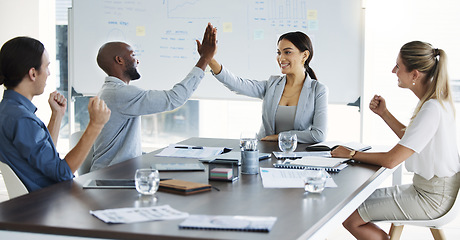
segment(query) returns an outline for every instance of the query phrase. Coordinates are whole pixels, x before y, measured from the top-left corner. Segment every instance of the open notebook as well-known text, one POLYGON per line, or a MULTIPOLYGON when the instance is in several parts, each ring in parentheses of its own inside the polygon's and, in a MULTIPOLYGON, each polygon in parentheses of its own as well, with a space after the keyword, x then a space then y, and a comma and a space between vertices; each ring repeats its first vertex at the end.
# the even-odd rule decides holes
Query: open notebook
POLYGON ((358 151, 365 151, 371 149, 371 146, 357 142, 349 142, 343 143, 345 142, 331 141, 327 141, 307 146, 306 149, 308 151, 331 151, 337 147, 337 146, 341 145, 350 149, 358 151))

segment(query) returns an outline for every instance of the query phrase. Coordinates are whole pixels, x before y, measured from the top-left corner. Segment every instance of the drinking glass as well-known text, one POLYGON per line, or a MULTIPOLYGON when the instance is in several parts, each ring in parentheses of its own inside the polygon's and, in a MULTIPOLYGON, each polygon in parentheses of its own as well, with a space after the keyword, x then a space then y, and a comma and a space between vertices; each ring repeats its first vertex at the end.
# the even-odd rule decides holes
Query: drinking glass
POLYGON ((144 195, 153 195, 158 190, 160 179, 158 170, 154 169, 137 169, 135 175, 135 180, 136 190, 140 193, 144 195))
POLYGON ((327 172, 323 169, 319 170, 304 170, 304 189, 306 192, 315 193, 319 193, 323 191, 324 190, 327 177, 327 172))
POLYGON ((297 135, 294 133, 286 132, 282 132, 278 134, 278 141, 279 147, 282 152, 286 152, 289 153, 294 152, 297 146, 297 135))

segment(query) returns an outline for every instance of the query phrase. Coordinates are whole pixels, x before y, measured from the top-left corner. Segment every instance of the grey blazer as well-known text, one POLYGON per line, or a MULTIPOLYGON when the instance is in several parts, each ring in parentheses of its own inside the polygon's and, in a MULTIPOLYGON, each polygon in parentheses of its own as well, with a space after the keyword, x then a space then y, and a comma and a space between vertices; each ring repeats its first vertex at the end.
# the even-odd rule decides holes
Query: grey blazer
MULTIPOLYGON (((294 121, 294 129, 290 132, 297 133, 298 141, 304 143, 315 143, 324 141, 327 133, 328 95, 328 88, 323 84, 307 76, 300 94, 294 121)), ((213 75, 230 90, 238 94, 258 98, 263 100, 262 111, 262 125, 259 132, 259 138, 275 134, 275 116, 286 82, 286 76, 271 76, 267 81, 261 81, 245 79, 235 76, 222 65, 222 71, 218 74, 213 75)))

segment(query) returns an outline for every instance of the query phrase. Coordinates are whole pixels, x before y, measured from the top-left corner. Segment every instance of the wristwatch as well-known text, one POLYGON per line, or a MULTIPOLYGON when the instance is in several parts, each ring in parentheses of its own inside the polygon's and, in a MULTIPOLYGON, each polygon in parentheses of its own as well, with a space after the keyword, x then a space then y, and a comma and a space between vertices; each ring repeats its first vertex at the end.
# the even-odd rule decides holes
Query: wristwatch
POLYGON ((353 158, 357 151, 353 150, 350 152, 350 159, 354 159, 353 158))

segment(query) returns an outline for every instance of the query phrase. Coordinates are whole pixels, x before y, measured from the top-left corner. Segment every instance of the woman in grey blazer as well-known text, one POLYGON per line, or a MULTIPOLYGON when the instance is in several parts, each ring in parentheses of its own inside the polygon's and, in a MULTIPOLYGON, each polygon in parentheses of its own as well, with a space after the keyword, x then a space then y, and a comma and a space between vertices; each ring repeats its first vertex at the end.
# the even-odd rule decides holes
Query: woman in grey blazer
POLYGON ((325 140, 327 132, 327 120, 328 90, 326 86, 318 81, 314 72, 309 66, 309 64, 313 56, 313 50, 311 41, 307 35, 301 32, 290 32, 282 35, 278 40, 277 61, 283 75, 276 76, 272 76, 267 80, 263 81, 251 80, 238 77, 233 74, 214 59, 209 64, 215 77, 229 89, 239 94, 259 98, 263 100, 262 125, 258 136, 261 140, 272 141, 278 141, 278 133, 288 131, 296 134, 299 142, 306 143, 317 143, 325 140))

